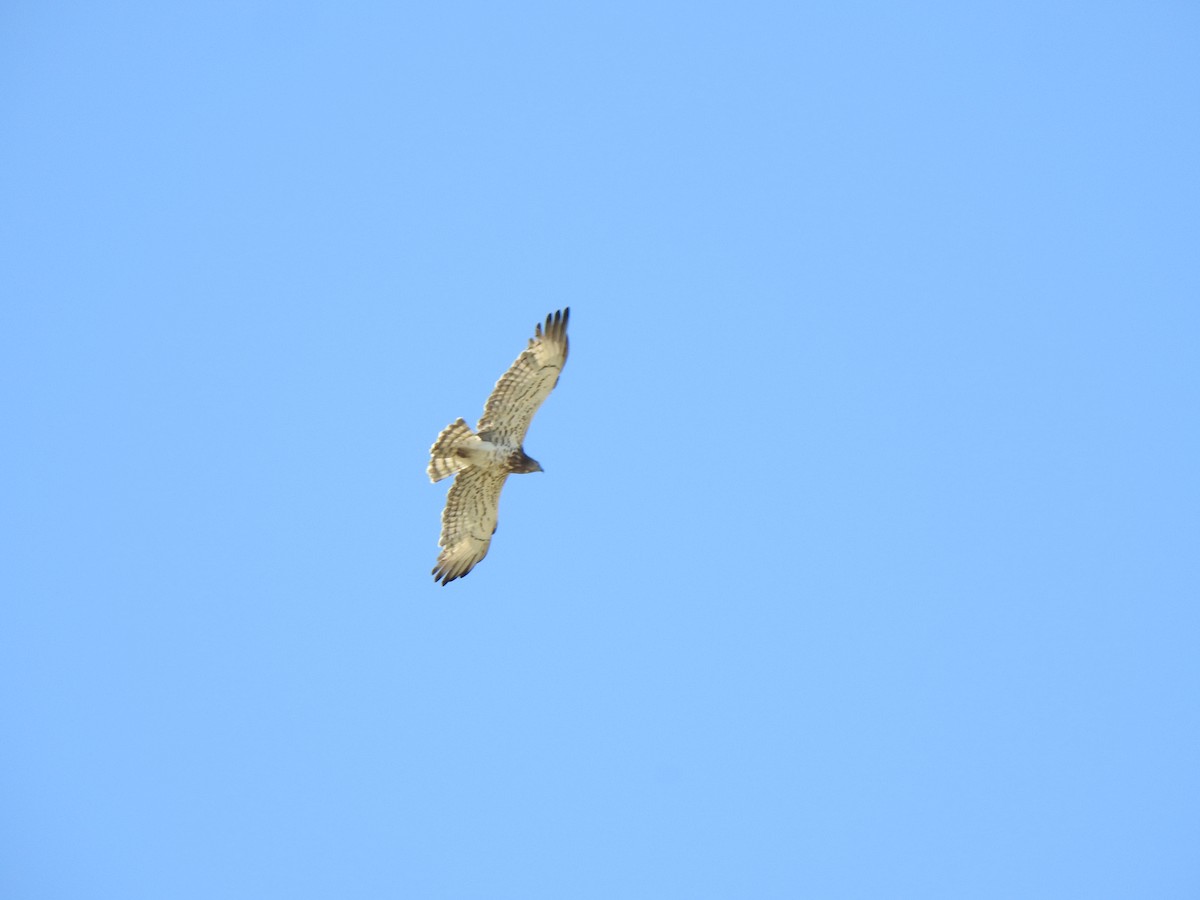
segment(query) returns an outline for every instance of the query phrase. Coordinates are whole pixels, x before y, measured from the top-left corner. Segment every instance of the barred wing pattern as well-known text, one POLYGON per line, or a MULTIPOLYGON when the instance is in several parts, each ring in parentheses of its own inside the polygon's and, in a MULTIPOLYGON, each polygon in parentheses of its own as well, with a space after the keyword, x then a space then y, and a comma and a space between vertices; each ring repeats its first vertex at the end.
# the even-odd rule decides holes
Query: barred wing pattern
POLYGON ((523 351, 497 383, 487 401, 483 415, 476 426, 482 439, 516 447, 522 443, 535 413, 557 383, 568 354, 567 328, 569 312, 567 308, 547 316, 545 326, 538 325, 527 349, 523 351))
POLYGON ((544 326, 539 323, 529 344, 493 389, 474 433, 460 417, 442 431, 431 448, 427 472, 432 482, 454 475, 442 515, 441 550, 432 575, 444 585, 467 574, 486 556, 497 525, 499 497, 508 475, 543 471, 539 463, 524 452, 523 439, 537 410, 556 385, 568 354, 567 328, 569 307, 547 316, 544 326))
POLYGON ((434 579, 444 585, 457 578, 464 576, 487 555, 492 536, 496 530, 500 494, 509 473, 504 468, 471 465, 458 473, 448 493, 446 505, 442 514, 442 528, 439 545, 442 549, 433 572, 434 579))

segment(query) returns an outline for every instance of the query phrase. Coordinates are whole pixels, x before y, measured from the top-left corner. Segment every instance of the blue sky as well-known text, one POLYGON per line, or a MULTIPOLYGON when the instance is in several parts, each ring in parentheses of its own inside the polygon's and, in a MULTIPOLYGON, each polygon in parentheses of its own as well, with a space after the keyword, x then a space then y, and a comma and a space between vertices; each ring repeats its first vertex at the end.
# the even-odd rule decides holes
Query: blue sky
POLYGON ((0 16, 0 363, 4 437, 0 642, 0 892, 11 898, 1194 898, 1200 888, 1199 354, 1200 308, 1200 16, 1192 3, 14 4, 0 16), (572 358, 525 444, 547 471, 510 480, 490 556, 466 579, 441 588, 431 580, 444 487, 425 478, 428 445, 455 416, 475 421, 490 388, 548 312, 571 305, 572 358))

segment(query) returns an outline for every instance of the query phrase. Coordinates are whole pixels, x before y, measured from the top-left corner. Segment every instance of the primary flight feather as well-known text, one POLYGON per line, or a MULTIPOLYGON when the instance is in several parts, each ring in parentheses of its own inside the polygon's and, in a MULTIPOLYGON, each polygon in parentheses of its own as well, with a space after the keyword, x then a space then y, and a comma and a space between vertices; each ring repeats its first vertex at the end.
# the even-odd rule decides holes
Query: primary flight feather
POLYGON ((444 429, 432 446, 428 473, 432 482, 455 475, 442 515, 441 552, 431 574, 444 585, 465 575, 486 556, 496 526, 500 494, 508 475, 543 471, 539 463, 524 452, 523 441, 536 411, 557 383, 568 354, 567 328, 569 307, 546 316, 544 327, 539 323, 529 344, 495 385, 474 433, 461 417, 444 429))

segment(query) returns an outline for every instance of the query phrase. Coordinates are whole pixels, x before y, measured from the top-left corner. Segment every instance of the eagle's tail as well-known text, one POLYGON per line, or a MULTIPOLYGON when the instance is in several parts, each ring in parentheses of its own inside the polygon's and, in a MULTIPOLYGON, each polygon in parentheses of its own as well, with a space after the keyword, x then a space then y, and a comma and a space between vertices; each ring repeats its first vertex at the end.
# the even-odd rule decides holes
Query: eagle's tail
POLYGON ((448 426, 441 432, 430 451, 431 459, 427 471, 432 482, 436 482, 452 475, 469 465, 469 461, 457 452, 465 441, 469 441, 474 435, 471 429, 461 417, 448 426))

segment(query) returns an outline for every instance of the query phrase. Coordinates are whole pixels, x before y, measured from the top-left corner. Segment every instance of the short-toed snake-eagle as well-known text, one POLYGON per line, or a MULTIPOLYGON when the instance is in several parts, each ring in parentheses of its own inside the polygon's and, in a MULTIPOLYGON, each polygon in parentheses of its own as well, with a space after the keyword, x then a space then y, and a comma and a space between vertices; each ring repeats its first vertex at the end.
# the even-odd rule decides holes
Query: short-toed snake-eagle
POLYGON ((568 354, 567 328, 569 312, 567 308, 547 316, 544 327, 539 323, 529 344, 494 387, 474 433, 461 417, 444 429, 432 447, 428 473, 432 482, 455 475, 442 515, 441 552, 431 574, 444 585, 469 573, 486 555, 497 523, 500 493, 509 474, 543 471, 539 463, 524 452, 523 441, 535 413, 556 385, 568 354))

